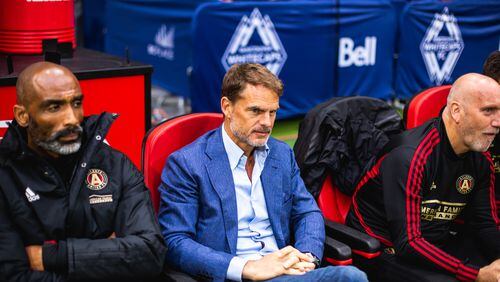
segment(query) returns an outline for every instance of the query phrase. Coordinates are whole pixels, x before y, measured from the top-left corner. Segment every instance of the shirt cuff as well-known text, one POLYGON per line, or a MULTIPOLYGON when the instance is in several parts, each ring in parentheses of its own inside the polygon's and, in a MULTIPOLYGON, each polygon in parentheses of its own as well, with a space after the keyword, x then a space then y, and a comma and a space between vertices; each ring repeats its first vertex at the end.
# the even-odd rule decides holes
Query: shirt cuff
POLYGON ((242 275, 243 269, 245 265, 248 260, 236 256, 231 259, 229 266, 227 270, 226 277, 228 280, 237 281, 242 281, 242 275))

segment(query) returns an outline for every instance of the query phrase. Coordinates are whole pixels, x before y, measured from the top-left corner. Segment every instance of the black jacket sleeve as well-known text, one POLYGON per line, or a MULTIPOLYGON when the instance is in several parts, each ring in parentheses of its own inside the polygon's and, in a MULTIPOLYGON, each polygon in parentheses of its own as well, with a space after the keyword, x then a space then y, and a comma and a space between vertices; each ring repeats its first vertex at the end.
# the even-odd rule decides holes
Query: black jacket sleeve
POLYGON ((68 277, 72 279, 118 279, 122 277, 149 277, 156 276, 162 271, 166 248, 157 223, 150 199, 149 192, 144 184, 142 175, 137 169, 124 155, 121 164, 122 188, 123 192, 118 204, 115 216, 114 229, 117 238, 111 239, 95 239, 69 238, 67 242, 68 262, 68 277))
POLYGON ((477 165, 484 174, 478 179, 478 187, 472 196, 471 203, 471 218, 470 222, 479 237, 482 248, 483 251, 493 259, 500 258, 500 229, 497 208, 495 202, 495 184, 494 165, 488 152, 484 154, 486 160, 477 165))
POLYGON ((0 188, 0 281, 20 281, 24 282, 31 281, 44 281, 59 282, 66 281, 64 276, 52 272, 44 271, 45 272, 33 271, 30 268, 29 261, 25 251, 24 245, 22 240, 10 218, 6 208, 6 199, 0 188))
POLYGON ((424 238, 421 231, 421 216, 420 212, 422 199, 422 188, 426 183, 425 161, 432 151, 431 146, 419 146, 416 150, 408 147, 401 147, 389 153, 382 163, 380 170, 384 191, 384 200, 390 233, 397 255, 404 259, 432 265, 445 270, 463 281, 474 281, 478 272, 477 267, 469 265, 444 251, 424 238))

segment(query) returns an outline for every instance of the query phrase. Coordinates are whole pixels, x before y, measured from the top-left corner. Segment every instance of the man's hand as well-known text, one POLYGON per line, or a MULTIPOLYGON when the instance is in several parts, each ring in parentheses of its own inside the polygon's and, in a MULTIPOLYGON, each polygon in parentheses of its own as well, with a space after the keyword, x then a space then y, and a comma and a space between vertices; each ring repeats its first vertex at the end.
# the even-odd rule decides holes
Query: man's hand
POLYGON ((245 279, 256 280, 265 280, 277 277, 284 274, 293 275, 301 275, 315 268, 314 260, 311 256, 302 253, 291 246, 287 246, 287 247, 265 256, 258 260, 251 260, 246 263, 243 269, 242 277, 245 279))
POLYGON ((477 282, 500 282, 500 259, 496 260, 490 264, 480 269, 478 275, 476 279, 477 282))
POLYGON ((44 271, 44 268, 42 258, 42 246, 40 245, 31 245, 24 248, 27 254, 30 264, 30 268, 35 271, 44 271))

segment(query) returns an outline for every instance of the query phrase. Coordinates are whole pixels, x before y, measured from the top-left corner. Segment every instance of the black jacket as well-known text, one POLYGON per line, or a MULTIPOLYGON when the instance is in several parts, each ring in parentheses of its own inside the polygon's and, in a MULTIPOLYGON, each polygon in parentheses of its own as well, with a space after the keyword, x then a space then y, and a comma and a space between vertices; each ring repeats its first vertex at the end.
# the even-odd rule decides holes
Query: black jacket
POLYGON ((362 179, 353 197, 353 204, 347 218, 346 223, 378 239, 386 246, 394 247, 397 256, 410 261, 424 264, 428 263, 455 275, 457 279, 468 281, 476 279, 479 266, 453 256, 448 246, 452 239, 450 231, 457 216, 465 220, 466 227, 473 231, 481 243, 483 253, 494 258, 500 258, 500 240, 499 221, 495 210, 494 199, 494 168, 488 153, 468 152, 461 156, 457 156, 450 144, 442 119, 437 118, 398 136, 392 150, 378 160, 377 164, 370 169, 362 179))
POLYGON ((368 97, 357 96, 351 97, 334 98, 317 106, 308 113, 300 125, 298 137, 294 147, 294 152, 301 171, 301 175, 308 189, 314 197, 318 196, 323 182, 327 173, 332 174, 333 182, 344 194, 351 195, 358 180, 363 174, 365 168, 370 166, 378 154, 388 142, 391 135, 402 132, 401 118, 393 108, 382 100, 368 97))
POLYGON ((81 148, 74 160, 67 183, 47 160, 37 155, 26 146, 26 131, 13 121, 0 145, 0 280, 15 281, 117 280, 122 281, 134 277, 136 282, 138 277, 148 277, 157 276, 162 270, 166 248, 157 224, 150 200, 149 192, 144 184, 142 175, 126 156, 102 142, 116 116, 105 113, 98 116, 90 116, 83 121, 84 135, 81 148), (31 271, 24 247, 30 245, 43 245, 44 272, 31 271), (108 239, 113 232, 117 235, 115 239, 108 239))
POLYGON ((495 191, 497 210, 499 218, 500 218, 500 139, 499 135, 497 135, 489 151, 494 164, 495 174, 495 191))

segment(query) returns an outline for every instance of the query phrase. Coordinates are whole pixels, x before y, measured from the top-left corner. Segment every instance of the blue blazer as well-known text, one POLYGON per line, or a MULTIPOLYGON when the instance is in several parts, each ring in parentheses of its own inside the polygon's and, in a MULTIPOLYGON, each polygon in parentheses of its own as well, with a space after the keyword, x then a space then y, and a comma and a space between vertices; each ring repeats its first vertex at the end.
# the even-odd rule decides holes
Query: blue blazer
MULTIPOLYGON (((159 223, 168 248, 166 259, 168 263, 184 272, 201 278, 219 281, 224 280, 231 259, 235 256, 238 230, 237 206, 234 184, 229 162, 222 140, 221 127, 207 133, 192 143, 170 155, 161 175, 159 223)), ((269 152, 261 177, 269 218, 277 244, 280 249, 288 245, 292 245, 302 252, 311 252, 319 258, 322 258, 325 235, 323 218, 311 194, 307 191, 301 178, 292 150, 286 143, 270 138, 268 142, 269 152)))

